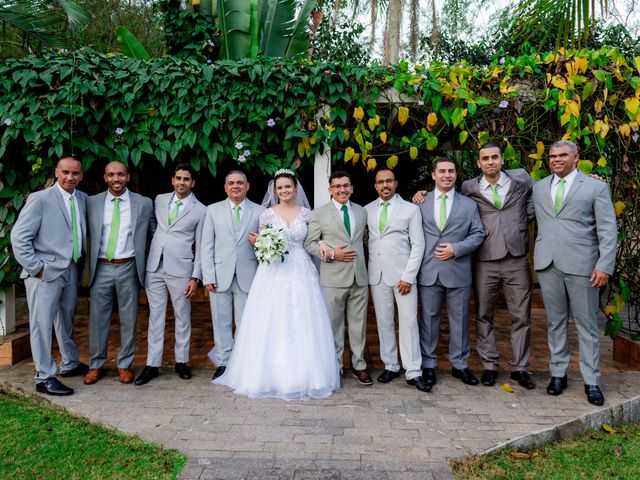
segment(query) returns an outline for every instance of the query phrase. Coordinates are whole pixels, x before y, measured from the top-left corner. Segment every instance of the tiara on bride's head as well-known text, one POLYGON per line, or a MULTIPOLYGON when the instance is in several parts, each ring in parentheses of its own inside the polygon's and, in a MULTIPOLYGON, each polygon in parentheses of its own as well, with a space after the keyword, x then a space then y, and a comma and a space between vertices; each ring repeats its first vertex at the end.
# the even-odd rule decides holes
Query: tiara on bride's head
POLYGON ((276 171, 274 175, 274 178, 278 176, 279 175, 286 175, 295 176, 295 174, 292 170, 284 168, 276 171))

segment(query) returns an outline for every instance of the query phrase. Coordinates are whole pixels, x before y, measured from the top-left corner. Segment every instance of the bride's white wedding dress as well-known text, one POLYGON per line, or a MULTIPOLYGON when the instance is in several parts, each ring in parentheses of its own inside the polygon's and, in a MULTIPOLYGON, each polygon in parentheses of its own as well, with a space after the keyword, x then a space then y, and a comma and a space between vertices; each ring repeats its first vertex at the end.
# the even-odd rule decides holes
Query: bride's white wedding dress
POLYGON ((249 293, 242 319, 237 330, 233 350, 225 373, 211 383, 226 385, 238 393, 254 398, 274 397, 289 400, 327 397, 340 386, 339 369, 329 317, 320 286, 318 273, 310 257, 303 248, 311 213, 308 209, 302 208, 292 225, 290 225, 270 207, 260 217, 260 225, 270 224, 282 230, 288 242, 288 253, 283 260, 259 265, 249 293))

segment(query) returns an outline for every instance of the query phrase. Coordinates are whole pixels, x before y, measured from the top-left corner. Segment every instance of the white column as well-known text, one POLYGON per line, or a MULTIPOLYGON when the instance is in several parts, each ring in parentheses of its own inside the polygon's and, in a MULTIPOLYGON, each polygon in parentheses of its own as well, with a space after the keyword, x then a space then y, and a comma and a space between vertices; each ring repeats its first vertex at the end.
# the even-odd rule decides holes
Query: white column
POLYGON ((15 286, 13 284, 6 292, 0 291, 0 336, 5 336, 15 332, 15 286))
MULTIPOLYGON (((329 145, 324 142, 324 152, 316 151, 314 163, 314 191, 313 208, 317 208, 327 203, 330 199, 330 195, 328 189, 329 184, 328 179, 331 173, 331 151, 329 145)), ((316 120, 317 124, 320 125, 320 120, 324 115, 328 115, 330 111, 329 107, 326 105, 319 110, 316 120)))

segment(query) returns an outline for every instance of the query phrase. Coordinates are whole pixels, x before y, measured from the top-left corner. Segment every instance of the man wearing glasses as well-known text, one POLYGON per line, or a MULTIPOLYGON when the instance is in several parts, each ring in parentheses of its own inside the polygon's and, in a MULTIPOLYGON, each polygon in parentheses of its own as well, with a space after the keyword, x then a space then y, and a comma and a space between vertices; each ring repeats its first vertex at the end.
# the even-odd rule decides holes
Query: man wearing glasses
POLYGON ((385 366, 383 372, 376 380, 381 383, 388 383, 401 375, 394 324, 394 298, 398 309, 400 356, 404 368, 407 383, 424 392, 430 391, 432 386, 426 383, 422 378, 420 341, 417 317, 417 305, 418 299, 416 279, 421 264, 424 251, 424 235, 419 207, 402 199, 396 192, 398 183, 392 170, 383 167, 376 172, 374 185, 379 197, 364 207, 367 213, 369 237, 369 260, 368 264, 369 282, 376 315, 380 345, 380 354, 385 366))
POLYGON ((367 220, 365 209, 361 206, 350 202, 353 189, 350 175, 343 171, 334 171, 329 178, 331 201, 325 205, 314 210, 305 243, 305 249, 311 254, 323 260, 320 269, 320 277, 331 320, 338 361, 342 368, 343 360, 345 320, 345 312, 347 322, 353 374, 360 384, 369 386, 373 384, 364 359, 368 295, 368 280, 364 258, 363 237, 367 220))

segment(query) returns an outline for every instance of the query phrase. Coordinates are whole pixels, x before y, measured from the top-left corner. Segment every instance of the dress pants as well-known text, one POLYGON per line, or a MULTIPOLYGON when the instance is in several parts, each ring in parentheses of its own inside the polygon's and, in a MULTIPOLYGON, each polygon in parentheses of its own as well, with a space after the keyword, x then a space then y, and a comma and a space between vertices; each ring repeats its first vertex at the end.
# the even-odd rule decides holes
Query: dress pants
POLYGON ((241 322, 248 294, 241 289, 234 274, 234 277, 231 285, 227 290, 220 292, 210 292, 210 305, 212 317, 214 341, 214 348, 207 354, 214 364, 218 366, 226 366, 229 360, 234 345, 233 326, 235 320, 236 330, 241 322))
POLYGON ((376 316, 380 346, 380 352, 381 358, 385 365, 385 369, 395 372, 399 372, 398 353, 394 324, 394 298, 397 305, 398 311, 400 356, 405 372, 405 376, 409 380, 421 375, 421 360, 419 328, 417 318, 417 303, 418 299, 417 286, 413 284, 410 293, 401 296, 396 287, 388 286, 382 282, 378 284, 370 286, 376 316))
POLYGON ((366 329, 368 294, 368 286, 360 286, 354 282, 352 286, 346 288, 332 287, 323 287, 324 294, 331 322, 338 363, 342 369, 343 364, 345 319, 348 325, 349 344, 352 354, 351 358, 352 368, 356 370, 366 369, 366 362, 364 358, 364 350, 366 338, 366 329))
POLYGON ((477 349, 482 361, 483 368, 487 370, 497 370, 499 356, 496 344, 494 321, 495 303, 499 292, 502 287, 511 322, 511 342, 513 357, 508 361, 512 372, 527 371, 529 358, 531 351, 530 337, 531 323, 531 297, 532 287, 528 256, 524 255, 520 257, 513 257, 509 256, 499 260, 489 261, 475 261, 473 267, 475 300, 476 306, 477 349))
POLYGON ((437 359, 436 354, 438 344, 442 303, 446 300, 449 325, 449 360, 453 367, 457 369, 467 368, 466 360, 470 353, 470 346, 468 326, 469 318, 470 287, 448 288, 443 286, 438 279, 435 284, 430 286, 419 285, 419 291, 422 315, 419 323, 420 331, 420 339, 422 358, 422 368, 436 368, 437 359))
POLYGON ((121 344, 117 357, 117 368, 130 368, 134 358, 136 334, 139 288, 139 283, 135 260, 124 263, 98 263, 92 285, 90 289, 91 300, 89 324, 89 340, 90 368, 95 369, 103 367, 106 361, 109 332, 115 300, 117 299, 119 316, 121 344))
POLYGON ((568 317, 571 311, 578 331, 580 362, 580 368, 585 384, 598 386, 601 374, 599 367, 599 359, 600 349, 598 320, 599 308, 599 289, 591 287, 588 276, 571 275, 561 272, 553 264, 545 269, 537 272, 537 277, 540 285, 548 321, 548 343, 551 356, 549 366, 551 376, 562 377, 566 374, 569 363, 568 317))
POLYGON ((161 367, 162 361, 165 332, 166 313, 168 296, 170 296, 175 318, 175 337, 174 354, 176 363, 188 363, 189 355, 191 328, 191 300, 184 295, 191 277, 176 277, 166 273, 161 262, 155 272, 146 271, 145 282, 145 288, 150 312, 148 330, 148 350, 146 366, 161 367))
POLYGON ((55 333, 62 359, 60 367, 60 374, 75 368, 79 364, 78 349, 73 339, 73 325, 77 300, 78 282, 78 273, 76 264, 71 263, 65 272, 52 281, 45 281, 36 277, 29 277, 24 280, 29 313, 30 340, 32 355, 36 371, 35 380, 39 383, 56 376, 57 370, 55 361, 51 354, 53 329, 55 333))

